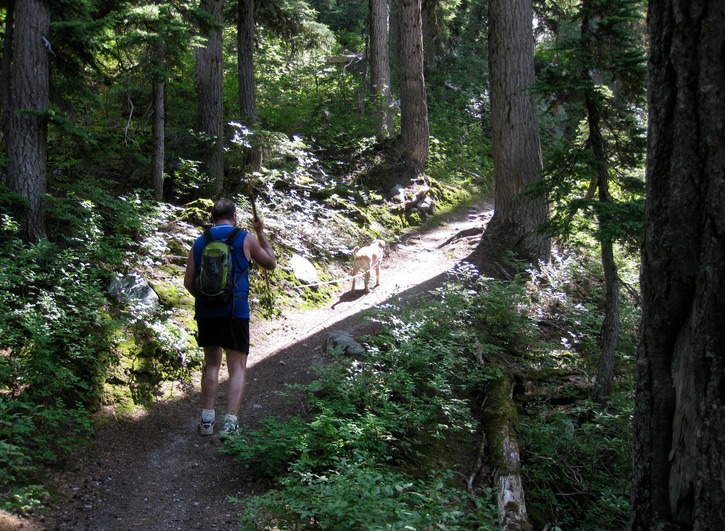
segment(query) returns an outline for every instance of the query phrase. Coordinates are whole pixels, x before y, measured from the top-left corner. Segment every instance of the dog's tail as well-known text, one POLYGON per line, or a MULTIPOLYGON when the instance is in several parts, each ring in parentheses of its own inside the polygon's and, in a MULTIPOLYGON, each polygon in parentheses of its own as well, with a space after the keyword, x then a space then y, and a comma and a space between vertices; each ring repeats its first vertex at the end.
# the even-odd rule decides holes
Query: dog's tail
POLYGON ((355 257, 360 248, 360 246, 355 246, 352 252, 353 257, 355 257))

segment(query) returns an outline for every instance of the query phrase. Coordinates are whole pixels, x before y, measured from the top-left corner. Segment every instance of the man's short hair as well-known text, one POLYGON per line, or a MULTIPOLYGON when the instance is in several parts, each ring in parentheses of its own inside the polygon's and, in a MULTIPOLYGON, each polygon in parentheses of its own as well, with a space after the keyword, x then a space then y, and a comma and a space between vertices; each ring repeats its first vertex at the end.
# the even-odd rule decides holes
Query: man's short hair
POLYGON ((236 204, 230 199, 223 198, 217 201, 212 208, 211 213, 212 220, 216 223, 220 220, 232 220, 236 212, 236 204))

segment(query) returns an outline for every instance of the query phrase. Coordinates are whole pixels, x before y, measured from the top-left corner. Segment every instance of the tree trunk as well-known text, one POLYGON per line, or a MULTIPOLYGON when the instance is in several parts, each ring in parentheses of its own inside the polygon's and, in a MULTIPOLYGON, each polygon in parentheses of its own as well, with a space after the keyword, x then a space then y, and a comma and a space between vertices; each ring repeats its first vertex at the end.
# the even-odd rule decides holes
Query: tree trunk
POLYGON ((13 46, 13 33, 15 6, 14 0, 10 0, 6 9, 5 32, 3 46, 3 52, 0 73, 0 94, 2 109, 2 118, 0 123, 0 127, 4 138, 8 138, 9 134, 8 129, 8 124, 11 106, 11 73, 13 46))
POLYGON ((391 89, 391 83, 389 37, 390 10, 388 0, 370 0, 370 73, 371 93, 378 121, 379 138, 383 139, 388 138, 392 135, 393 123, 393 101, 391 89))
MULTIPOLYGON (((164 176, 165 144, 165 81, 161 74, 156 74, 153 83, 153 105, 154 113, 152 127, 153 132, 152 163, 152 183, 156 201, 163 201, 164 176)), ((156 57, 162 70, 165 62, 165 52, 163 43, 158 43, 155 50, 156 57)))
MULTIPOLYGON (((602 330, 600 358, 594 393, 595 399, 601 402, 607 399, 611 392, 614 374, 616 349, 618 345, 620 324, 619 319, 619 282, 616 263, 614 257, 614 242, 610 234, 609 226, 613 220, 604 208, 598 214, 600 250, 602 264, 605 280, 605 313, 602 330)), ((588 141, 594 160, 599 202, 602 206, 613 202, 609 192, 609 170, 607 149, 601 128, 602 115, 599 101, 595 100, 594 94, 588 93, 586 97, 586 104, 589 132, 588 141)), ((594 42, 587 35, 590 31, 590 14, 595 15, 588 2, 584 2, 581 30, 584 42, 594 42)), ((591 72, 587 71, 581 75, 590 76, 591 72)), ((594 56, 595 50, 589 50, 594 56)))
POLYGON ((479 247, 492 246, 495 254, 509 250, 529 261, 548 260, 550 249, 550 240, 536 230, 547 220, 548 212, 545 197, 525 195, 529 187, 541 180, 542 163, 537 113, 533 97, 529 94, 529 87, 534 82, 533 41, 532 25, 533 15, 531 0, 489 0, 490 29, 489 34, 489 56, 492 114, 492 137, 495 187, 495 211, 479 247))
POLYGON ((209 146, 206 159, 206 169, 213 182, 213 193, 216 197, 221 194, 224 183, 223 133, 224 129, 223 102, 222 36, 223 0, 201 0, 201 9, 210 15, 215 24, 206 25, 201 29, 202 33, 207 39, 206 46, 197 49, 197 65, 196 78, 199 101, 199 114, 200 130, 209 136, 209 146))
POLYGON ((6 139, 8 152, 7 175, 9 187, 28 201, 19 215, 22 240, 32 242, 45 238, 44 196, 46 189, 47 155, 47 115, 49 103, 49 52, 46 48, 50 27, 50 8, 47 0, 23 0, 16 5, 13 47, 13 59, 11 79, 11 102, 8 117, 8 135, 6 139))
POLYGON ((602 327, 602 333, 600 357, 594 392, 594 398, 601 403, 610 396, 613 382, 616 363, 616 351, 618 344, 620 324, 619 299, 619 282, 616 263, 614 257, 614 245, 611 239, 606 237, 600 242, 602 263, 605 279, 605 315, 602 327))
POLYGON ((254 61, 255 23, 254 0, 239 0, 238 9, 237 41, 238 47, 238 84, 240 103, 240 111, 243 120, 252 123, 256 123, 258 119, 255 90, 254 61))
POLYGON ((401 111, 401 146, 404 159, 412 164, 420 172, 427 161, 429 151, 429 129, 426 88, 424 78, 424 58, 421 13, 421 0, 399 0, 399 52, 401 111))
POLYGON ((631 520, 633 530, 670 529, 725 530, 725 325, 725 126, 725 60, 725 4, 720 0, 679 1, 650 2, 648 20, 650 43, 649 76, 649 123, 646 179, 647 191, 642 267, 643 313, 638 361, 634 427, 634 473, 631 520))
MULTIPOLYGON (((240 104, 240 112, 242 119, 250 129, 254 129, 258 122, 258 113, 256 103, 256 85, 254 71, 255 16, 254 5, 254 0, 239 0, 238 9, 237 33, 238 55, 238 84, 240 104)), ((261 170, 263 156, 263 150, 262 146, 253 142, 251 146, 245 149, 245 155, 244 174, 248 175, 261 170)))

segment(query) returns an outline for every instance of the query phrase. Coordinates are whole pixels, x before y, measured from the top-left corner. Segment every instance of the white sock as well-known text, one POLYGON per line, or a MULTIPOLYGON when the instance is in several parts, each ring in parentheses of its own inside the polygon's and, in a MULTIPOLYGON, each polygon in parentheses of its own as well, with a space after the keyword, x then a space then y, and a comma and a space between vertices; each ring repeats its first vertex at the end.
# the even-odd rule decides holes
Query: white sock
POLYGON ((207 422, 211 422, 215 420, 215 410, 211 409, 202 409, 202 421, 207 422))
POLYGON ((233 422, 237 422, 237 420, 238 420, 236 415, 229 413, 228 412, 225 416, 225 420, 227 420, 233 422))

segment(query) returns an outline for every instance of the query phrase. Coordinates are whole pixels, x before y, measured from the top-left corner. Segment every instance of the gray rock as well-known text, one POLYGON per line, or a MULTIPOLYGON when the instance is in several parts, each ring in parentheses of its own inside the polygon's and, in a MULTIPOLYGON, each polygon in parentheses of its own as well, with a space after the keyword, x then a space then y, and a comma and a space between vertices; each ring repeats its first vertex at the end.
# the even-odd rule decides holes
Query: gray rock
POLYGON ((132 271, 122 275, 119 273, 114 273, 109 283, 108 290, 111 295, 121 302, 127 304, 138 305, 150 308, 156 308, 159 304, 159 297, 140 273, 132 271))
POLYGON ((365 348, 348 333, 344 331, 333 330, 329 332, 323 343, 323 349, 327 354, 338 355, 346 354, 353 355, 359 355, 365 353, 365 348))
POLYGON ((315 266, 308 259, 296 254, 290 258, 290 264, 295 278, 305 285, 313 285, 318 283, 319 279, 315 266))

